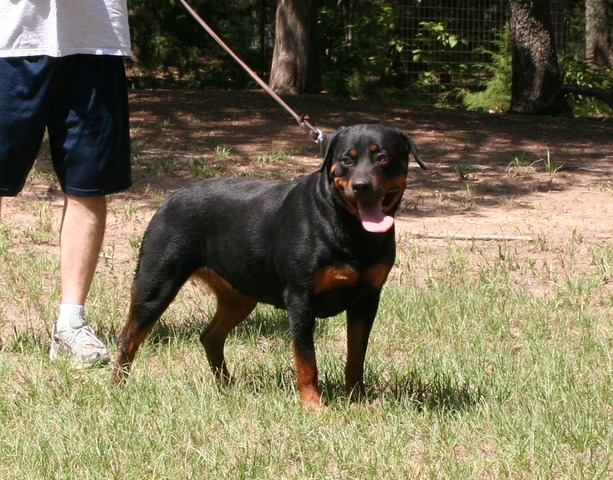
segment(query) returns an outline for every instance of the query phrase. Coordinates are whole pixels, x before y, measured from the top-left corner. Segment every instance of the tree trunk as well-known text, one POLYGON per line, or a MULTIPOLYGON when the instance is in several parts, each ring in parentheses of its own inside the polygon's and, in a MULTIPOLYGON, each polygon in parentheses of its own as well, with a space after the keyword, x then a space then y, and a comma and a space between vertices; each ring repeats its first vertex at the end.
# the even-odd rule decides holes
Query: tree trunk
POLYGON ((319 64, 317 60, 317 50, 315 29, 317 24, 317 0, 278 0, 275 23, 275 41, 271 71, 270 86, 276 92, 282 94, 294 94, 320 92, 320 77, 319 64))
POLYGON ((608 21, 607 6, 605 0, 585 0, 586 16, 586 58, 598 66, 606 66, 613 67, 613 51, 607 35, 608 21))
POLYGON ((544 112, 540 109, 562 86, 551 22, 549 0, 509 0, 512 47, 512 75, 511 112, 520 113, 543 113, 572 115, 572 110, 563 95, 548 112, 544 112))

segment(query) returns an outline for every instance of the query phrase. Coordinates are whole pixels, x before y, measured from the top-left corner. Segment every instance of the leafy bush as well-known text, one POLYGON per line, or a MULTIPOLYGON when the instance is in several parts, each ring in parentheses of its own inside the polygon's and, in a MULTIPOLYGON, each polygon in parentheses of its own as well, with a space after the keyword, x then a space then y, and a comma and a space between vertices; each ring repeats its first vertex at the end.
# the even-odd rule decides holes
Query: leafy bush
MULTIPOLYGON (((613 91, 613 69, 609 67, 598 67, 587 61, 582 57, 576 54, 562 57, 560 62, 564 78, 564 84, 578 85, 606 90, 613 91)), ((613 116, 613 110, 601 101, 592 97, 576 94, 569 94, 568 99, 575 113, 579 115, 592 116, 613 116)))
MULTIPOLYGON (((135 58, 130 70, 136 83, 145 84, 153 82, 166 87, 175 85, 196 88, 245 88, 250 82, 248 75, 217 44, 190 15, 177 0, 130 0, 130 17, 132 41, 135 58)), ((211 0, 190 0, 190 5, 225 42, 254 69, 262 68, 265 63, 267 73, 269 62, 261 59, 261 53, 266 50, 256 43, 262 38, 260 29, 274 22, 274 0, 262 0, 261 9, 256 11, 252 2, 215 2, 211 0)), ((267 37, 273 37, 269 31, 267 37)))
POLYGON ((497 51, 490 51, 480 48, 481 52, 488 53, 491 57, 491 63, 479 64, 475 66, 476 70, 487 73, 488 79, 482 82, 483 90, 476 92, 462 91, 463 102, 468 110, 496 111, 494 112, 507 111, 510 105, 511 89, 512 67, 509 34, 507 27, 496 43, 497 51))
POLYGON ((387 0, 370 0, 354 2, 349 10, 347 2, 341 2, 346 6, 339 8, 337 1, 325 0, 320 10, 320 31, 322 55, 323 86, 329 92, 359 97, 368 96, 374 86, 380 86, 392 80, 398 69, 398 63, 403 47, 396 28, 396 14, 387 0))

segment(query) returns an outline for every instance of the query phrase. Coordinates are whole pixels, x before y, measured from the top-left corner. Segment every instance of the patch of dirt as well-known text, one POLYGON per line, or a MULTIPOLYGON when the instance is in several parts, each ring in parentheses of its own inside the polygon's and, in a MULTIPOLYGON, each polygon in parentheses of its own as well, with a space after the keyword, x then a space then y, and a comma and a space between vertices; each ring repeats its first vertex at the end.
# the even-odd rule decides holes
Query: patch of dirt
MULTIPOLYGON (((317 95, 290 97, 285 100, 300 114, 310 114, 312 124, 328 133, 342 126, 363 123, 381 123, 402 129, 414 139, 429 170, 423 172, 412 161, 404 205, 398 219, 399 235, 435 250, 446 248, 450 241, 463 242, 472 237, 498 253, 501 236, 515 245, 515 253, 556 257, 556 248, 571 242, 582 244, 584 253, 592 246, 610 244, 613 232, 613 121, 472 113, 426 108, 410 108, 317 95)), ((130 94, 134 173, 134 188, 112 197, 104 250, 113 249, 114 263, 132 271, 134 264, 129 240, 139 237, 163 196, 207 176, 245 176, 288 180, 316 170, 322 159, 318 148, 279 105, 262 92, 184 91, 137 91, 130 94)), ((11 236, 26 244, 25 228, 36 222, 40 201, 50 205, 57 225, 61 215, 62 198, 43 151, 35 173, 20 196, 3 202, 2 218, 11 225, 11 236)), ((49 255, 57 255, 57 239, 48 242, 49 255)), ((16 320, 4 309, 9 322, 16 320)))
MULTIPOLYGON (((402 129, 414 139, 429 170, 424 173, 413 164, 406 196, 406 208, 400 216, 400 225, 414 232, 432 232, 468 235, 497 235, 504 234, 541 236, 553 243, 567 241, 575 231, 587 242, 610 241, 613 230, 613 122, 589 119, 568 119, 480 114, 425 108, 405 108, 317 95, 292 97, 286 100, 297 113, 311 115, 311 123, 326 133, 346 125, 361 123, 382 123, 402 129), (550 174, 546 172, 548 157, 550 174)), ((133 143, 138 156, 174 159, 178 167, 172 173, 154 177, 141 166, 136 165, 136 185, 126 197, 147 204, 159 192, 168 192, 193 181, 198 167, 206 166, 212 175, 237 175, 289 179, 311 172, 319 166, 321 159, 319 150, 285 111, 263 92, 187 92, 158 91, 134 93, 131 98, 133 143), (263 154, 280 153, 290 154, 290 160, 260 158, 263 154), (229 157, 216 159, 216 149, 229 150, 229 157)))

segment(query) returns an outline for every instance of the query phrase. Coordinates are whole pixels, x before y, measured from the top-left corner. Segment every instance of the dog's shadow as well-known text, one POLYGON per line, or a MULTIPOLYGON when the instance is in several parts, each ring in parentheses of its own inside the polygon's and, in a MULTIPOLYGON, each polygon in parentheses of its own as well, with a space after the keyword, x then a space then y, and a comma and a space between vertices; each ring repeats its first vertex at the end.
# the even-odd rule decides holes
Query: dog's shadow
MULTIPOLYGON (((322 400, 325 405, 342 408, 347 405, 367 408, 387 405, 402 408, 411 408, 420 413, 440 413, 446 415, 471 411, 488 400, 485 390, 479 385, 459 380, 448 374, 435 374, 430 379, 415 371, 397 374, 391 379, 370 372, 365 375, 366 396, 356 402, 347 395, 344 388, 342 368, 331 368, 324 362, 320 369, 319 382, 322 393, 322 400)), ((271 371, 270 366, 252 365, 248 371, 242 370, 240 379, 236 379, 242 388, 248 389, 256 396, 262 390, 270 387, 271 379, 279 390, 286 392, 288 397, 299 395, 295 386, 295 371, 289 362, 279 365, 271 371)))
POLYGON ((471 410, 481 404, 484 400, 484 390, 478 385, 461 381, 449 374, 434 374, 432 378, 425 377, 417 371, 410 371, 398 375, 394 378, 385 382, 379 382, 374 378, 372 384, 380 386, 372 390, 372 398, 376 401, 389 401, 412 405, 417 411, 435 411, 449 413, 471 410))

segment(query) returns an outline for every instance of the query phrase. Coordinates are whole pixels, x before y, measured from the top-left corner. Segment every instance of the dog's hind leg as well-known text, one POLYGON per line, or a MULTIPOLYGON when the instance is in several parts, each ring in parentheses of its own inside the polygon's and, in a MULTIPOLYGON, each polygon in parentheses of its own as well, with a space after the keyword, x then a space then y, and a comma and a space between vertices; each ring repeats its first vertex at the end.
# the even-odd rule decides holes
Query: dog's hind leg
POLYGON ((191 275, 193 267, 186 262, 179 262, 179 260, 161 262, 158 258, 148 257, 142 257, 137 270, 132 286, 131 303, 127 321, 117 337, 118 350, 115 362, 114 375, 115 382, 119 380, 127 374, 131 364, 140 346, 155 324, 174 299, 179 290, 191 275))
POLYGON ((217 309, 210 323, 200 336, 200 340, 206 352, 209 363, 216 377, 224 382, 229 382, 230 375, 226 365, 224 354, 224 346, 228 334, 248 316, 256 306, 257 302, 251 298, 238 292, 224 279, 211 270, 203 269, 196 273, 213 291, 217 299, 217 309))

